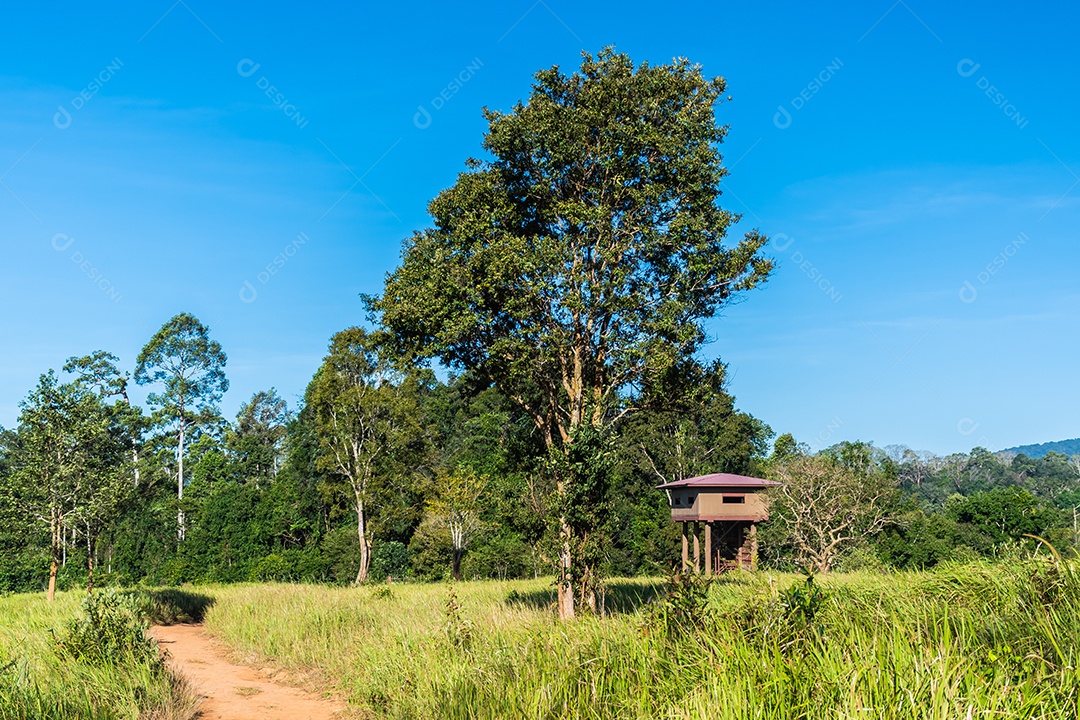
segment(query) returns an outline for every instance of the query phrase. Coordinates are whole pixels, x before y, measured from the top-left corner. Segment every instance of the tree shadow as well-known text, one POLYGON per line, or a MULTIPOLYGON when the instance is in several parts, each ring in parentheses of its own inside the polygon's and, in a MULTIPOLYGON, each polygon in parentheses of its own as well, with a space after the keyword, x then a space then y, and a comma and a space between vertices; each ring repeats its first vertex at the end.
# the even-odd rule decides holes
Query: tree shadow
MULTIPOLYGON (((605 583, 604 614, 610 615, 634 613, 651 602, 663 591, 662 580, 658 578, 654 581, 626 580, 613 580, 605 583)), ((557 595, 554 588, 522 592, 512 589, 504 599, 505 604, 511 607, 553 612, 557 611, 557 595)))
POLYGON ((146 591, 150 604, 149 616, 152 623, 166 625, 185 623, 199 623, 203 621, 206 611, 215 603, 215 599, 209 595, 173 588, 146 591))

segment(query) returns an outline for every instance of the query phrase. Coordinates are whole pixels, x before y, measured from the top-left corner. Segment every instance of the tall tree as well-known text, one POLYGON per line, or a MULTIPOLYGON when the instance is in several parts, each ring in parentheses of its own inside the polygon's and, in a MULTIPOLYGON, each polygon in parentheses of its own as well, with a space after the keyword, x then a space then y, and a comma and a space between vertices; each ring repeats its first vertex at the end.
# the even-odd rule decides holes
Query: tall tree
POLYGON ((118 359, 115 355, 99 349, 87 356, 69 358, 63 368, 64 372, 75 374, 78 378, 77 382, 85 386, 97 389, 102 398, 116 398, 117 402, 114 408, 120 418, 128 427, 131 446, 132 470, 136 487, 140 481, 139 454, 139 440, 144 428, 144 420, 141 410, 131 404, 127 390, 130 378, 127 372, 119 370, 117 366, 118 359))
MULTIPOLYGON (((556 67, 538 73, 529 101, 506 113, 484 110, 489 125, 483 145, 492 161, 467 161, 468 170, 428 206, 435 225, 406 241, 402 265, 388 277, 383 295, 366 301, 406 351, 440 359, 447 367, 478 371, 527 411, 552 454, 564 456, 550 467, 570 468, 565 458, 580 425, 603 429, 639 406, 640 385, 698 351, 706 342, 705 324, 729 298, 766 280, 772 264, 759 254, 767 239, 755 231, 736 244, 727 242, 727 231, 739 217, 719 208, 720 182, 726 173, 717 147, 727 131, 715 123, 714 107, 724 91, 724 80, 704 78, 700 68, 680 59, 668 65, 634 65, 629 57, 606 48, 596 58, 585 53, 580 71, 567 76, 556 67)), ((575 566, 570 550, 577 542, 565 517, 560 525, 559 614, 565 618, 575 615, 575 579, 589 571, 575 566)), ((557 477, 557 493, 566 498, 574 477, 557 477)))
POLYGON ((317 464, 344 483, 350 495, 352 508, 356 515, 360 562, 355 583, 366 582, 371 559, 372 539, 368 527, 371 501, 375 483, 388 480, 389 475, 401 472, 400 461, 422 435, 416 391, 417 378, 401 369, 392 361, 379 337, 360 328, 351 328, 335 334, 330 343, 330 351, 308 388, 307 404, 313 410, 322 453, 317 464))
POLYGON ((260 483, 275 479, 280 469, 285 438, 291 417, 286 401, 278 396, 276 390, 256 392, 239 410, 234 428, 229 431, 227 438, 228 447, 235 456, 240 476, 246 481, 254 481, 257 487, 260 483))
MULTIPOLYGON (((217 414, 216 404, 229 387, 224 372, 227 358, 219 343, 210 339, 209 329, 191 314, 181 313, 172 318, 159 329, 139 354, 134 377, 139 385, 154 384, 162 390, 148 394, 147 402, 155 408, 154 417, 158 424, 175 432, 177 440, 177 497, 183 499, 185 440, 190 425, 217 414)), ((183 510, 179 508, 177 538, 182 541, 185 530, 183 510)))
POLYGON ((752 474, 768 453, 767 440, 773 433, 765 423, 735 409, 733 397, 725 391, 726 367, 718 361, 704 365, 691 360, 674 367, 666 381, 648 389, 652 396, 648 408, 627 419, 620 431, 620 443, 625 449, 621 454, 626 460, 649 470, 650 481, 669 482, 712 472, 752 474))

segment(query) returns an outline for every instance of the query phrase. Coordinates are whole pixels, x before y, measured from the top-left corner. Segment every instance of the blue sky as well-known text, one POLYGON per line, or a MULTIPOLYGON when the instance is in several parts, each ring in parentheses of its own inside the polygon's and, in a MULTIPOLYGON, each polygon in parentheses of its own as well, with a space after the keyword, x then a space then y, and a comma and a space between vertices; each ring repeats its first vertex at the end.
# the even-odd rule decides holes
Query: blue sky
POLYGON ((1080 10, 1063 4, 937 4, 922 2, 707 4, 508 2, 490 6, 162 2, 19 5, 0 29, 0 299, 0 426, 16 424, 19 404, 43 371, 100 347, 116 353, 128 369, 151 333, 178 311, 202 318, 229 354, 227 416, 256 391, 273 385, 291 402, 301 395, 333 332, 364 320, 359 293, 376 291, 399 258, 400 240, 427 224, 426 203, 480 151, 483 106, 505 110, 527 95, 533 72, 557 64, 569 69, 607 44, 653 64, 681 55, 726 78, 732 101, 718 106, 718 122, 729 125, 723 205, 745 216, 735 235, 755 227, 772 236, 776 275, 713 322, 709 354, 725 359, 739 407, 816 448, 847 438, 947 452, 1080 437, 1080 390, 1074 369, 1078 342, 1080 165, 1073 72, 1080 64, 1074 33, 1080 10))

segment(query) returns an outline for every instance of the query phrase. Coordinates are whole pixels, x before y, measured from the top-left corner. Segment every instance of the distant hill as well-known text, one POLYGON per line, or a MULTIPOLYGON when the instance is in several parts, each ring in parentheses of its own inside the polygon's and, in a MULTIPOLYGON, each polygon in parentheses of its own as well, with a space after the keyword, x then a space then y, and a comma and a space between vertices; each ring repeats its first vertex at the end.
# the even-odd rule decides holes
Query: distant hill
POLYGON ((1006 449, 1000 452, 1007 453, 1023 454, 1031 458, 1040 458, 1053 451, 1059 453, 1069 456, 1080 454, 1080 438, 1037 444, 1025 445, 1006 449))

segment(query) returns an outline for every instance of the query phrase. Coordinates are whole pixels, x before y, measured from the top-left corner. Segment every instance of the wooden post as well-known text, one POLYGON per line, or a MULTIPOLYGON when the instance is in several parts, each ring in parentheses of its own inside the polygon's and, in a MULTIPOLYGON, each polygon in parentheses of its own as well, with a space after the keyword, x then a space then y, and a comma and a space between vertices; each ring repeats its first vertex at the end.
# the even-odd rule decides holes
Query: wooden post
POLYGON ((756 529, 756 524, 752 524, 750 529, 751 547, 751 570, 757 570, 758 560, 758 543, 756 529))
POLYGON ((688 547, 687 524, 686 522, 682 522, 682 572, 686 572, 688 568, 688 547))
POLYGON ((711 522, 705 522, 705 574, 712 574, 713 570, 713 562, 712 533, 711 522))
POLYGON ((694 520, 693 535, 694 533, 693 544, 693 553, 694 569, 695 573, 700 573, 701 569, 700 556, 699 529, 699 523, 694 520))

